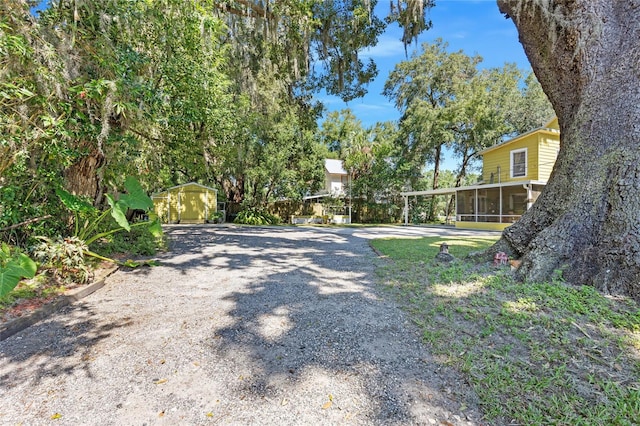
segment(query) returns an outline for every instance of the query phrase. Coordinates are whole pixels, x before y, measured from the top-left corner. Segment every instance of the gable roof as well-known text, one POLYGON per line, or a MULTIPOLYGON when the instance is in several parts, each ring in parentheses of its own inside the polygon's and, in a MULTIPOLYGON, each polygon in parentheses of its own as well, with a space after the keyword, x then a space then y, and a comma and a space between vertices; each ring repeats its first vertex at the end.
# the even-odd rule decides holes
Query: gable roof
POLYGON ((201 188, 204 189, 216 192, 217 195, 217 189, 193 182, 188 182, 190 183, 187 183, 171 187, 159 192, 159 193, 153 195, 158 195, 176 189, 189 186, 196 186, 201 188))
POLYGON ((335 174, 346 175, 349 173, 344 169, 342 160, 326 159, 325 159, 325 170, 330 174, 335 174))
POLYGON ((520 140, 534 133, 543 132, 547 134, 552 134, 556 135, 560 133, 559 132, 557 118, 555 118, 545 125, 545 126, 537 128, 525 133, 519 135, 513 138, 503 142, 494 145, 483 150, 478 152, 478 155, 483 155, 487 153, 503 147, 520 140))
POLYGON ((548 128, 553 129, 559 130, 559 126, 558 117, 556 116, 547 123, 544 127, 548 128))

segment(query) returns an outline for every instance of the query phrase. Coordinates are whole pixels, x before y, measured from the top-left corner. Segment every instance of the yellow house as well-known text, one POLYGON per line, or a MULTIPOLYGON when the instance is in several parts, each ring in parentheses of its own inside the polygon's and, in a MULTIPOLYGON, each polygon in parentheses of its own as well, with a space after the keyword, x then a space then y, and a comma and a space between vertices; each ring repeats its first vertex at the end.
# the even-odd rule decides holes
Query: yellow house
POLYGON ((408 192, 401 193, 405 202, 405 224, 408 224, 409 196, 445 195, 456 194, 456 227, 501 230, 518 220, 523 213, 533 205, 548 180, 557 156, 560 144, 560 134, 557 118, 553 118, 547 125, 488 148, 479 153, 483 158, 482 180, 476 185, 464 187, 408 192))
POLYGON ((152 196, 154 204, 154 210, 163 223, 204 223, 212 219, 217 210, 217 190, 197 183, 192 182, 186 184, 175 186, 152 196))

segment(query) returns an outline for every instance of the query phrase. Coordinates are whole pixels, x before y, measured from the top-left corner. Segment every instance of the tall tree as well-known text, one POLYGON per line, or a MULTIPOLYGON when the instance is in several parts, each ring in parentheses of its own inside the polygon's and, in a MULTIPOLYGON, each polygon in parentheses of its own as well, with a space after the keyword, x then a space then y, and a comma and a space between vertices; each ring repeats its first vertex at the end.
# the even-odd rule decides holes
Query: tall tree
POLYGON ((506 230, 496 249, 502 248, 522 257, 523 261, 518 271, 520 276, 534 280, 548 279, 557 270, 561 270, 565 278, 577 284, 590 284, 606 292, 626 294, 640 301, 640 234, 638 230, 640 203, 640 76, 638 69, 640 57, 640 0, 538 0, 526 1, 498 0, 499 9, 511 18, 518 29, 520 39, 534 71, 557 113, 561 132, 560 151, 550 180, 535 204, 518 222, 506 230))
POLYGON ((340 159, 344 159, 350 146, 357 140, 361 140, 365 138, 365 130, 361 122, 353 113, 349 108, 339 111, 330 112, 322 124, 317 135, 320 143, 327 147, 330 156, 340 159))
POLYGON ((397 135, 398 131, 396 123, 391 122, 378 123, 355 139, 345 152, 344 161, 345 169, 351 172, 351 184, 350 193, 352 197, 356 199, 356 203, 369 202, 367 203, 388 202, 399 197, 403 182, 401 176, 397 173, 396 166, 398 156, 397 135))
MULTIPOLYGON (((1 234, 1 239, 18 244, 25 244, 31 229, 40 225, 31 219, 46 217, 57 212, 59 207, 53 188, 62 182, 61 171, 75 160, 77 151, 67 143, 71 133, 66 124, 73 110, 72 103, 67 100, 67 87, 63 84, 65 63, 53 45, 43 38, 38 23, 31 15, 27 4, 20 0, 8 0, 0 3, 0 228, 6 228, 28 220, 31 224, 1 234)), ((59 222, 37 230, 39 234, 54 233, 59 229, 59 222)))
POLYGON ((516 104, 509 107, 504 121, 514 129, 515 135, 522 134, 545 125, 556 115, 547 96, 544 92, 541 85, 532 71, 529 71, 524 78, 524 85, 519 85, 521 93, 516 104))
POLYGON ((225 50, 221 45, 222 23, 212 15, 210 0, 184 3, 178 0, 89 2, 61 0, 51 3, 39 20, 41 31, 61 58, 63 72, 59 82, 60 91, 69 111, 62 116, 66 133, 65 142, 75 157, 64 169, 65 186, 74 193, 86 196, 99 203, 107 186, 115 190, 121 185, 126 175, 141 175, 143 184, 151 190, 192 180, 208 183, 211 178, 205 151, 207 145, 225 137, 228 132, 227 124, 235 116, 228 92, 229 80, 223 72, 225 50))
POLYGON ((154 181, 149 182, 156 189, 192 181, 209 184, 215 180, 217 158, 211 155, 214 147, 223 143, 235 130, 237 107, 230 92, 231 82, 226 73, 226 50, 220 40, 225 28, 210 10, 210 3, 206 1, 186 4, 180 1, 165 0, 146 4, 142 9, 145 16, 137 42, 146 58, 148 73, 143 75, 154 97, 152 103, 147 106, 148 117, 155 121, 148 123, 138 122, 136 128, 128 125, 127 129, 144 139, 151 139, 155 149, 139 153, 146 166, 160 171, 154 181), (140 124, 146 124, 147 129, 140 129, 140 124), (149 130, 154 130, 155 136, 149 135, 149 130))
POLYGON ((478 152, 509 137, 525 133, 540 127, 548 122, 554 115, 551 105, 542 91, 538 82, 530 72, 523 80, 523 73, 513 64, 506 64, 501 68, 482 69, 463 88, 459 95, 461 110, 457 122, 453 123, 455 130, 455 139, 453 145, 454 154, 461 159, 459 173, 465 175, 467 166, 476 158, 478 152))
MULTIPOLYGON (((473 79, 477 72, 476 66, 481 60, 479 56, 469 57, 461 51, 451 53, 447 52, 448 44, 440 39, 433 44, 423 43, 422 52, 414 54, 411 59, 398 64, 390 74, 383 92, 386 96, 394 101, 396 106, 401 112, 400 129, 405 142, 403 157, 411 163, 413 169, 420 172, 427 162, 432 162, 434 168, 432 190, 439 187, 439 171, 444 147, 455 141, 455 123, 459 121, 465 86, 473 79)), ((419 174, 413 173, 414 183, 419 174)))

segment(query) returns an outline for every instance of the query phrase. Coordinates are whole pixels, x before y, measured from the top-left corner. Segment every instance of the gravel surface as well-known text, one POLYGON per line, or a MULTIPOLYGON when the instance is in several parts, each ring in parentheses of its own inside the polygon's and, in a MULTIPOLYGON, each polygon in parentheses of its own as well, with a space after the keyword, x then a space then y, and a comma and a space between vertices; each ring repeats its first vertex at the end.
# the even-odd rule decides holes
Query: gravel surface
POLYGON ((303 425, 397 424, 476 425, 483 421, 474 395, 460 376, 431 356, 404 313, 376 288, 374 271, 377 259, 367 239, 389 235, 424 235, 445 232, 431 228, 265 228, 228 226, 174 226, 166 229, 172 241, 171 251, 160 257, 161 267, 116 271, 101 290, 0 343, 0 424, 113 425, 206 425, 210 424, 303 425))

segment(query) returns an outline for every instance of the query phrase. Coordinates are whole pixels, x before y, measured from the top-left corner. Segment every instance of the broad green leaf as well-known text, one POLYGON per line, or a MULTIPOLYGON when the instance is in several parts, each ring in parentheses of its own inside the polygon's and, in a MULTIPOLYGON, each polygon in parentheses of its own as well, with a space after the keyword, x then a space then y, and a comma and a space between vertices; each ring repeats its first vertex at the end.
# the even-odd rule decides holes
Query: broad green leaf
POLYGON ((0 260, 4 260, 9 258, 11 254, 11 250, 9 245, 3 242, 1 246, 0 247, 0 260))
POLYGON ((74 212, 90 212, 96 209, 92 205, 88 203, 68 192, 62 189, 56 189, 56 193, 64 205, 70 210, 74 212))
POLYGON ((129 221, 127 219, 127 205, 121 200, 116 203, 112 204, 113 199, 108 203, 111 204, 111 214, 118 224, 119 225, 128 231, 131 231, 131 225, 129 225, 129 221))
POLYGON ((10 292, 15 288, 22 278, 31 278, 34 276, 38 266, 27 256, 21 253, 15 258, 8 262, 6 266, 2 267, 0 265, 0 298, 10 292))
POLYGON ((111 208, 111 214, 112 216, 120 226, 128 231, 130 230, 130 226, 126 217, 126 213, 127 209, 122 201, 116 201, 110 194, 104 194, 107 201, 111 208))
POLYGON ((155 213, 151 212, 149 212, 149 216, 150 222, 149 227, 149 231, 154 237, 158 238, 162 236, 163 232, 162 227, 160 221, 158 217, 155 213))
POLYGON ((9 263, 4 267, 0 267, 0 297, 4 296, 13 290, 19 282, 22 277, 21 272, 21 268, 14 263, 9 263))
POLYGON ((21 273, 24 278, 32 278, 35 276, 37 269, 37 264, 30 258, 26 254, 20 253, 14 261, 21 269, 21 273))
POLYGON ((106 198, 108 203, 112 209, 115 208, 116 202, 114 198, 109 194, 105 194, 105 198, 106 198))
POLYGON ((120 198, 126 205, 128 207, 132 209, 138 209, 146 211, 153 208, 153 202, 150 197, 149 197, 136 179, 132 177, 128 177, 126 180, 124 185, 127 191, 127 194, 123 194, 120 198))

